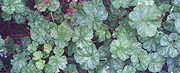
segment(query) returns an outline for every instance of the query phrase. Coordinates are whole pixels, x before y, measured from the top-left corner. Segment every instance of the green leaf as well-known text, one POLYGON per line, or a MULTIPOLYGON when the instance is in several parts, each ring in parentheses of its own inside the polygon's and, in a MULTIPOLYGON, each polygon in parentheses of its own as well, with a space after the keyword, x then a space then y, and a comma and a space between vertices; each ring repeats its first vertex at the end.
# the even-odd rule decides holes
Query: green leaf
POLYGON ((48 6, 48 10, 52 11, 56 11, 60 6, 60 4, 59 0, 50 0, 50 5, 48 6))
POLYGON ((22 50, 22 49, 20 45, 15 44, 14 47, 16 51, 17 52, 21 52, 22 50))
POLYGON ((69 44, 65 49, 65 50, 68 54, 70 56, 74 53, 75 53, 78 48, 79 47, 75 44, 77 43, 75 43, 71 41, 70 40, 69 44))
POLYGON ((102 30, 97 30, 95 33, 96 36, 99 36, 99 40, 98 38, 99 42, 101 42, 105 41, 105 39, 110 39, 111 37, 111 33, 109 32, 107 27, 106 26, 102 26, 101 29, 102 30))
POLYGON ((16 23, 18 24, 23 23, 26 21, 26 17, 25 16, 30 13, 30 10, 27 6, 25 10, 23 13, 15 13, 13 14, 13 18, 14 18, 16 23))
POLYGON ((74 29, 74 33, 72 41, 77 43, 76 44, 76 45, 81 48, 82 48, 86 46, 90 46, 92 43, 91 39, 93 38, 93 30, 86 28, 82 29, 82 27, 78 26, 80 27, 75 27, 74 29))
POLYGON ((130 50, 131 52, 130 47, 130 41, 126 39, 116 39, 118 40, 113 40, 110 45, 110 52, 112 53, 112 57, 115 58, 119 57, 120 59, 124 61, 130 57, 130 50))
POLYGON ((15 12, 17 13, 21 13, 25 11, 25 7, 22 1, 20 0, 2 0, 3 2, 3 4, 1 6, 3 11, 9 14, 11 14, 15 12))
POLYGON ((33 54, 34 57, 33 58, 34 60, 38 60, 42 58, 43 57, 43 53, 40 51, 35 51, 33 54))
POLYGON ((124 15, 128 15, 128 11, 125 9, 121 7, 117 9, 113 8, 113 6, 111 5, 108 11, 108 12, 110 15, 111 16, 115 18, 118 17, 119 19, 123 17, 124 15))
POLYGON ((34 66, 34 64, 30 63, 29 64, 23 67, 22 66, 21 72, 24 73, 44 73, 40 70, 35 68, 37 67, 34 66))
POLYGON ((80 63, 81 68, 88 70, 89 69, 94 69, 97 65, 99 62, 99 52, 96 48, 94 44, 88 47, 83 47, 82 49, 78 50, 77 51, 74 56, 75 59, 77 63, 80 63))
POLYGON ((160 43, 161 47, 160 45, 159 48, 157 50, 158 54, 159 54, 165 57, 169 56, 173 58, 178 56, 179 53, 178 52, 176 48, 178 48, 180 47, 175 45, 178 44, 180 44, 180 42, 177 41, 180 41, 178 37, 178 34, 174 33, 169 34, 171 35, 165 35, 160 39, 160 43))
POLYGON ((4 18, 4 21, 10 21, 12 19, 11 14, 7 14, 7 13, 3 11, 1 14, 1 17, 4 18))
MULTIPOLYGON (((166 61, 168 68, 168 72, 174 71, 172 70, 175 68, 177 67, 175 66, 179 66, 178 62, 178 58, 176 57, 174 58, 168 57, 167 56, 166 61)), ((176 72, 175 71, 175 73, 176 73, 176 72)), ((177 71, 177 73, 178 73, 178 72, 177 71)))
POLYGON ((165 15, 166 12, 170 12, 172 6, 169 4, 163 4, 165 3, 161 4, 162 5, 158 6, 158 8, 161 12, 161 14, 165 15))
POLYGON ((100 62, 96 68, 96 71, 98 72, 91 72, 94 73, 115 73, 115 70, 111 68, 113 67, 110 67, 107 63, 109 62, 103 62, 105 61, 101 62, 100 62), (110 68, 112 69, 107 69, 110 68))
POLYGON ((130 3, 132 0, 111 0, 111 4, 112 4, 114 8, 118 9, 122 6, 124 8, 128 8, 130 3))
POLYGON ((64 70, 66 66, 67 63, 66 58, 65 56, 51 56, 49 59, 48 65, 49 64, 52 66, 53 72, 59 72, 59 68, 60 69, 64 70))
POLYGON ((38 69, 42 70, 44 68, 45 64, 45 60, 38 60, 35 64, 37 68, 38 69))
POLYGON ((126 65, 125 64, 121 59, 117 58, 116 59, 112 58, 108 60, 108 67, 109 65, 112 69, 116 70, 120 69, 124 69, 122 68, 126 65))
MULTIPOLYGON (((45 69, 45 73, 49 73, 54 72, 54 67, 52 65, 48 64, 46 64, 44 71, 45 69)), ((59 73, 59 70, 58 71, 59 73)))
POLYGON ((2 36, 0 34, 0 46, 3 46, 5 43, 3 39, 1 38, 2 36))
POLYGON ((142 49, 141 48, 142 44, 138 43, 134 43, 132 44, 133 48, 132 46, 133 51, 131 53, 132 57, 131 55, 131 61, 134 63, 132 63, 134 67, 141 71, 145 71, 147 69, 148 65, 151 61, 150 57, 146 51, 142 49))
POLYGON ((110 56, 111 58, 111 52, 109 51, 110 49, 110 44, 105 44, 107 45, 103 45, 98 48, 98 49, 100 53, 99 56, 100 54, 100 58, 101 60, 108 59, 110 56))
POLYGON ((79 73, 77 69, 75 64, 67 64, 67 66, 64 71, 69 71, 69 73, 79 73))
POLYGON ((60 56, 64 53, 64 49, 63 48, 55 47, 53 50, 54 54, 58 56, 60 56))
POLYGON ((45 44, 44 46, 44 50, 46 53, 50 53, 51 49, 52 51, 52 46, 49 44, 45 44))
POLYGON ((173 3, 176 5, 180 6, 180 1, 178 0, 173 0, 173 3))
POLYGON ((3 63, 4 62, 0 61, 0 69, 4 68, 3 67, 3 63))
POLYGON ((84 28, 88 28, 92 29, 97 30, 101 27, 102 24, 101 23, 107 19, 108 15, 107 11, 106 11, 104 6, 102 5, 104 4, 100 4, 93 2, 83 2, 83 10, 78 10, 77 15, 76 19, 77 18, 76 22, 82 26, 84 28))
POLYGON ((129 21, 129 25, 133 28, 136 28, 137 29, 137 33, 142 37, 147 37, 147 36, 151 37, 155 35, 157 31, 157 27, 160 27, 161 25, 162 19, 158 17, 161 17, 160 11, 156 8, 151 5, 140 5, 136 7, 135 6, 133 13, 132 11, 129 15, 129 19, 130 17, 131 21, 129 21))
POLYGON ((123 70, 121 69, 117 70, 116 73, 135 73, 136 71, 137 70, 133 67, 132 66, 126 65, 123 70))
POLYGON ((36 27, 36 26, 44 21, 45 21, 45 20, 41 14, 40 16, 40 14, 36 9, 35 11, 31 10, 29 14, 28 14, 26 18, 27 18, 29 22, 28 21, 28 25, 32 28, 36 27))
POLYGON ((49 5, 49 1, 48 3, 49 0, 47 1, 47 5, 46 3, 41 1, 42 2, 36 3, 37 4, 33 7, 36 8, 37 8, 38 11, 42 12, 46 11, 46 9, 49 5))
POLYGON ((130 4, 130 6, 134 6, 143 5, 153 5, 154 3, 154 1, 152 0, 133 0, 130 4))
POLYGON ((37 50, 38 43, 33 41, 32 40, 32 44, 29 44, 27 48, 27 50, 31 53, 37 50))
POLYGON ((165 23, 163 24, 162 24, 165 29, 172 32, 175 32, 176 28, 175 29, 175 25, 177 22, 175 24, 175 20, 179 18, 180 18, 180 13, 174 12, 175 13, 170 13, 167 17, 167 19, 165 23))
POLYGON ((7 52, 13 52, 15 50, 14 47, 14 41, 11 37, 7 37, 7 40, 5 41, 5 45, 2 46, 7 49, 7 52))
POLYGON ((150 53, 149 56, 151 60, 151 61, 148 68, 150 70, 148 71, 155 72, 160 72, 161 71, 163 66, 165 63, 165 58, 161 56, 156 52, 157 53, 150 53))
POLYGON ((31 44, 31 39, 27 36, 25 36, 21 38, 22 46, 23 49, 26 49, 28 46, 28 44, 31 44))
POLYGON ((44 38, 46 37, 44 36, 50 35, 46 33, 44 29, 37 27, 34 28, 30 29, 31 37, 31 39, 39 43, 40 44, 46 43, 44 38))
POLYGON ((178 19, 180 18, 176 19, 174 23, 175 25, 175 29, 179 34, 180 32, 180 19, 178 19))
POLYGON ((51 32, 53 27, 57 26, 56 23, 54 23, 50 22, 50 24, 48 21, 44 21, 36 26, 38 26, 38 27, 43 29, 48 33, 50 33, 51 32))
POLYGON ((24 66, 28 63, 27 62, 24 54, 21 54, 20 53, 13 55, 13 57, 15 59, 11 59, 11 65, 14 65, 12 67, 15 72, 18 73, 20 72, 23 67, 24 66))

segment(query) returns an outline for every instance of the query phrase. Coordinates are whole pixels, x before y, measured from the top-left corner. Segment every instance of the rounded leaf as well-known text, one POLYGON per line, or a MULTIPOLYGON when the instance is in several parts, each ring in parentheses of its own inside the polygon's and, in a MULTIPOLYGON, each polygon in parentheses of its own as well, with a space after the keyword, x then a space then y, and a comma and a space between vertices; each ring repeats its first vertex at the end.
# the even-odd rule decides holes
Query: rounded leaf
POLYGON ((45 64, 45 60, 38 60, 35 64, 37 68, 38 69, 42 70, 44 68, 45 64))
POLYGON ((60 56, 64 53, 64 49, 57 47, 56 46, 53 50, 54 54, 58 56, 60 56))
POLYGON ((59 0, 50 0, 50 5, 48 6, 48 10, 52 11, 56 11, 60 6, 60 4, 59 0))
POLYGON ((40 51, 35 51, 33 54, 34 57, 33 58, 34 60, 38 60, 42 58, 43 57, 43 53, 40 51))
POLYGON ((4 18, 4 21, 10 21, 12 19, 11 14, 7 14, 7 13, 3 11, 1 14, 1 17, 4 18))
POLYGON ((44 51, 47 53, 51 53, 49 52, 53 49, 52 48, 51 44, 45 44, 44 47, 44 51))
POLYGON ((128 8, 130 3, 132 0, 111 0, 111 4, 112 4, 114 8, 118 9, 122 6, 124 8, 128 8))

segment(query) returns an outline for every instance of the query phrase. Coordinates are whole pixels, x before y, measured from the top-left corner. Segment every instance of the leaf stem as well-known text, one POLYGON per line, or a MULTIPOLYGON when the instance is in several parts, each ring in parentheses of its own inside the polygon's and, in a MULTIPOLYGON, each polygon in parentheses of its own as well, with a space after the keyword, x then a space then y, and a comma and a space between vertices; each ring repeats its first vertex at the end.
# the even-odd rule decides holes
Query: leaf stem
POLYGON ((8 35, 11 36, 30 36, 32 34, 16 34, 14 35, 8 35))
POLYGON ((10 53, 5 53, 8 54, 17 54, 19 52, 12 52, 10 53))
POLYGON ((51 16, 54 24, 54 18, 52 12, 53 11, 49 11, 51 12, 51 16))
POLYGON ((29 34, 30 34, 25 28, 21 25, 22 28, 29 34))
POLYGON ((46 40, 43 38, 43 39, 46 43, 47 44, 48 44, 46 40))
POLYGON ((112 28, 107 25, 103 23, 102 24, 104 25, 113 31, 114 31, 112 28))

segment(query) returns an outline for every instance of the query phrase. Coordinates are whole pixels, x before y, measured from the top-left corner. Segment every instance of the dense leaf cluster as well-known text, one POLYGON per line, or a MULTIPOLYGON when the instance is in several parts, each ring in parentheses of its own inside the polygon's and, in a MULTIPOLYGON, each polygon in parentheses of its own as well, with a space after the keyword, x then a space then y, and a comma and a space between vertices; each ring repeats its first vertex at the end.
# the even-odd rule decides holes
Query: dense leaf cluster
MULTIPOLYGON (((29 37, 26 36, 21 39, 22 45, 14 44, 13 39, 9 37, 5 40, 1 39, 0 35, 0 49, 8 53, 13 52, 17 52, 10 61, 13 70, 17 73, 53 73, 69 71, 69 72, 78 73, 82 72, 82 69, 88 70, 89 73, 141 73, 142 71, 157 72, 164 73, 163 68, 164 66, 168 66, 168 72, 179 73, 180 71, 180 15, 179 11, 180 7, 180 0, 114 0, 109 0, 110 4, 106 3, 101 0, 92 0, 80 2, 79 3, 73 2, 71 3, 67 14, 65 14, 63 19, 61 12, 61 6, 59 0, 35 0, 35 4, 37 4, 33 7, 38 9, 36 10, 30 10, 25 4, 26 0, 0 0, 2 12, 0 17, 4 18, 4 21, 9 21, 13 18, 19 24, 23 23, 28 20, 28 25, 31 27, 30 32, 31 36, 29 37), (58 16, 55 17, 55 23, 48 21, 45 16, 40 14, 45 11, 58 16), (166 13, 171 13, 167 16, 166 13)), ((0 68, 3 68, 3 61, 0 61, 0 68)))

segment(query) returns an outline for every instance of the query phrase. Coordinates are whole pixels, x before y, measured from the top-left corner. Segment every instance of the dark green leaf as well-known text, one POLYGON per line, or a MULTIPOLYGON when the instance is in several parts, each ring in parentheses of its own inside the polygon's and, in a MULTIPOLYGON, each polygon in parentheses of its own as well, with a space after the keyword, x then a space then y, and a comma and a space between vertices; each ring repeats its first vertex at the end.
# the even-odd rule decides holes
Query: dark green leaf
POLYGON ((7 13, 3 11, 1 14, 1 17, 4 18, 4 21, 10 21, 12 19, 11 14, 7 14, 7 13))
POLYGON ((7 50, 7 52, 13 52, 15 50, 14 47, 14 40, 10 37, 9 36, 5 42, 5 45, 2 47, 5 47, 7 50))
POLYGON ((26 49, 29 43, 30 45, 31 43, 31 39, 27 36, 25 36, 21 38, 22 46, 23 49, 26 49))
POLYGON ((4 62, 0 61, 0 69, 4 68, 3 67, 3 63, 4 62))
POLYGON ((67 45, 67 49, 66 47, 65 49, 69 56, 70 56, 74 53, 75 53, 78 48, 79 47, 75 44, 77 43, 75 43, 71 41, 70 40, 68 47, 67 45))
POLYGON ((17 52, 21 52, 22 50, 22 49, 20 45, 15 44, 14 47, 16 51, 17 52))
POLYGON ((24 73, 44 73, 40 70, 35 68, 37 67, 34 66, 34 64, 30 63, 29 64, 23 67, 22 66, 21 72, 24 73))
POLYGON ((0 46, 4 45, 5 43, 3 39, 1 38, 2 36, 0 34, 0 46))
POLYGON ((77 69, 75 64, 67 64, 67 66, 64 71, 69 71, 69 73, 79 73, 77 69))
POLYGON ((118 73, 135 73, 136 71, 137 70, 133 67, 128 65, 126 65, 123 70, 121 69, 119 69, 115 72, 118 73))

